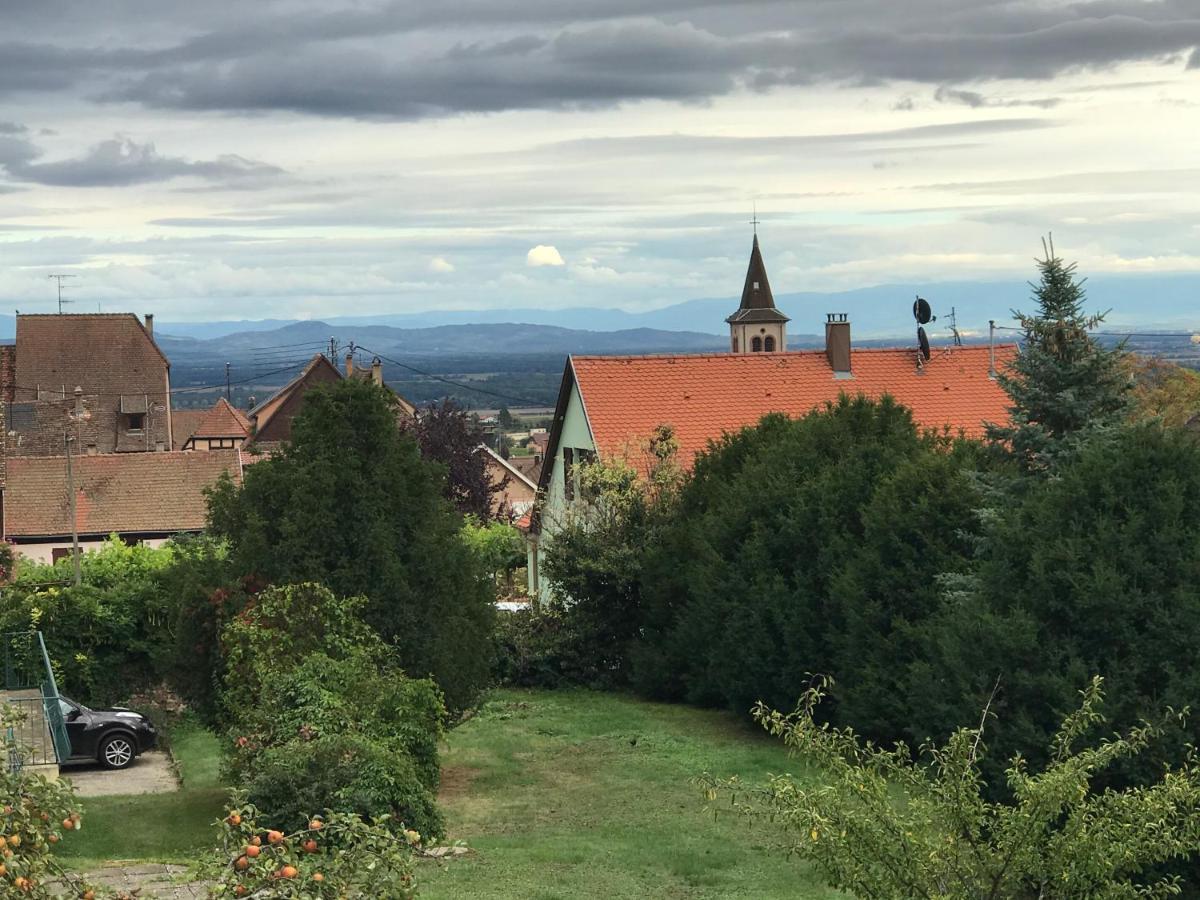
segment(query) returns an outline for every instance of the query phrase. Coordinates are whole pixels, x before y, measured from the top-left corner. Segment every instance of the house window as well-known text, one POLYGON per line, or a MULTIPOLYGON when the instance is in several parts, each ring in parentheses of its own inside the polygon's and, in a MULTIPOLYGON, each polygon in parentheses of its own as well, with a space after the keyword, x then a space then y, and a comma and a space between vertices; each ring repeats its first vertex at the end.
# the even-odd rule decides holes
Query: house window
POLYGON ((772 336, 767 336, 764 340, 764 350, 767 352, 773 352, 775 349, 775 338, 772 336))
POLYGON ((761 352, 763 349, 763 345, 762 338, 755 336, 752 340, 751 348, 752 352, 761 352))
POLYGON ((568 501, 573 501, 575 494, 575 476, 574 453, 573 448, 568 447, 564 447, 562 452, 563 458, 564 492, 564 498, 568 501))
POLYGON ((126 430, 130 432, 142 432, 144 428, 145 413, 126 413, 126 430))
POLYGON ((738 353, 739 342, 737 336, 732 336, 732 353, 738 353))
POLYGON ((69 558, 73 552, 73 548, 69 547, 57 547, 51 549, 52 564, 56 564, 63 559, 69 558))

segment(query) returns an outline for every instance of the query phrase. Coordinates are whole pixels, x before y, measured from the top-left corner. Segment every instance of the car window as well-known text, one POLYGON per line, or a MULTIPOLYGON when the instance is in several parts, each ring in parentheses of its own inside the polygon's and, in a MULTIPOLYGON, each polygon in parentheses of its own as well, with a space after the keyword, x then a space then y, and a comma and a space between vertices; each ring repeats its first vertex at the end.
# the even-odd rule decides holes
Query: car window
POLYGON ((61 712, 64 718, 69 716, 75 709, 73 705, 64 699, 59 698, 59 704, 61 712))

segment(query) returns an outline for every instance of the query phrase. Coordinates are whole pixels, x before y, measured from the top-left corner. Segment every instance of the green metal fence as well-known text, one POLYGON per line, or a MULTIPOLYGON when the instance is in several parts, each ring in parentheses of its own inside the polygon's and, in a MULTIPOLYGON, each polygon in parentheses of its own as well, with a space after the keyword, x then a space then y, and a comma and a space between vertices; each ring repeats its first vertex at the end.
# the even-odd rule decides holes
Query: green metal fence
POLYGON ((62 712, 57 684, 41 631, 6 634, 2 636, 4 655, 4 689, 13 692, 38 690, 40 694, 40 705, 37 697, 8 697, 6 701, 23 712, 31 727, 20 729, 22 737, 34 756, 26 762, 62 762, 70 757, 70 742, 62 712), (50 746, 46 746, 45 735, 49 732, 50 746), (39 727, 43 721, 46 727, 39 727))

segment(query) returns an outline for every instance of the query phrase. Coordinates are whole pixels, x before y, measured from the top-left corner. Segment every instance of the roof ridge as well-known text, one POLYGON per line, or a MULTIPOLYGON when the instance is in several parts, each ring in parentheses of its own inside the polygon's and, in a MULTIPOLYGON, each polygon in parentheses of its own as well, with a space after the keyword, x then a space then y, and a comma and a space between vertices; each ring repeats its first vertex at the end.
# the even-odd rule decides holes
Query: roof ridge
MULTIPOLYGON (((613 355, 597 354, 570 354, 572 360, 607 360, 680 359, 722 358, 742 360, 811 355, 825 355, 825 348, 803 348, 793 350, 753 353, 732 353, 728 351, 711 351, 692 353, 622 354, 613 355)), ((935 345, 931 348, 933 352, 948 351, 955 352, 985 350, 994 348, 1019 346, 1017 342, 1004 342, 1006 343, 939 346, 935 345)), ((876 347, 854 347, 851 353, 881 353, 916 352, 918 347, 914 346, 876 347)))

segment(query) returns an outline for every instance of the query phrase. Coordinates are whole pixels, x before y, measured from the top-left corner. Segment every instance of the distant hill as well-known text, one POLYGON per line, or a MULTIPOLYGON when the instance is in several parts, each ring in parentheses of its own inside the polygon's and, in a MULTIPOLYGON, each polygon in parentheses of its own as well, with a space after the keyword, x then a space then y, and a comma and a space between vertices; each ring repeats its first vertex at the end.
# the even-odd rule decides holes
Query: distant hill
POLYGON ((203 340, 171 336, 162 328, 157 329, 159 343, 175 365, 195 359, 240 361, 248 359, 263 360, 304 357, 320 351, 333 337, 342 348, 354 342, 370 354, 415 356, 537 354, 699 352, 724 349, 727 340, 715 335, 683 331, 669 331, 641 328, 612 331, 585 331, 552 326, 516 323, 448 325, 406 329, 377 324, 339 325, 319 321, 291 323, 268 331, 241 332, 203 340))
MULTIPOLYGON (((826 312, 847 312, 853 321, 855 336, 873 338, 908 337, 913 329, 910 304, 917 294, 930 300, 939 319, 934 329, 946 327, 953 306, 960 329, 983 333, 990 318, 1001 324, 1010 324, 1011 310, 1030 307, 1030 287, 1024 280, 1001 281, 899 282, 842 292, 776 293, 777 305, 792 318, 789 330, 797 334, 821 334, 826 312)), ((643 312, 629 312, 614 308, 445 310, 352 317, 325 317, 323 322, 337 327, 386 326, 408 330, 451 325, 519 323, 593 332, 636 331, 642 329, 673 332, 684 330, 722 336, 727 334, 724 318, 737 307, 737 297, 732 296, 697 299, 643 312)), ((1107 323, 1114 328, 1200 328, 1200 275, 1158 275, 1100 276, 1086 281, 1089 308, 1111 311, 1107 323)), ((270 331, 291 323, 271 319, 264 322, 160 323, 162 332, 199 338, 212 338, 241 332, 270 331)), ((5 321, 0 316, 0 336, 4 335, 5 321)))

